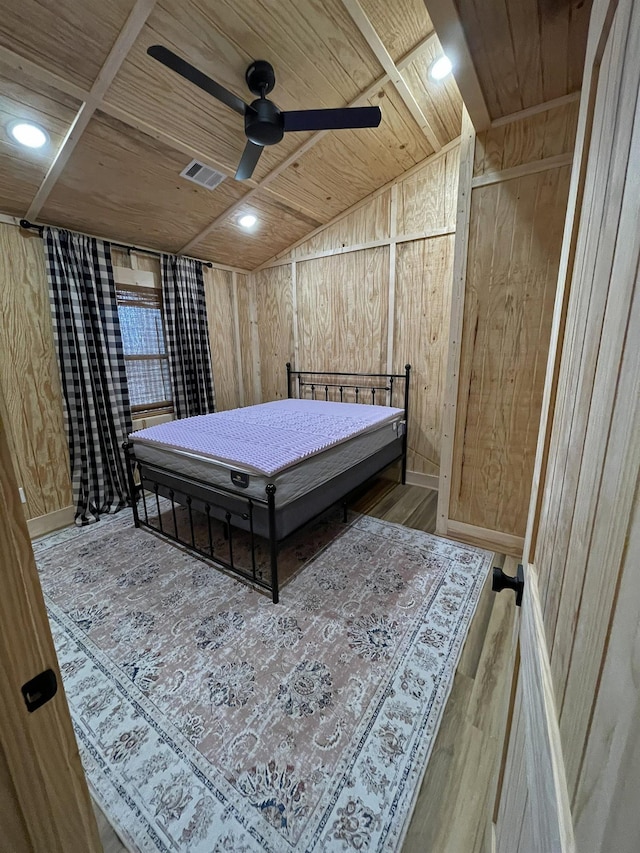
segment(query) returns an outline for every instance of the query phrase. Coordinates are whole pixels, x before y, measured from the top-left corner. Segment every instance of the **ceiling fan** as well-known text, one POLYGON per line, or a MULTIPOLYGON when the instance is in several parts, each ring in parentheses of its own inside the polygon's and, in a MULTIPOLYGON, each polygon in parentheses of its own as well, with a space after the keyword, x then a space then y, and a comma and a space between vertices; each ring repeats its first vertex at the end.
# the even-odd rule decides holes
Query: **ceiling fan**
POLYGON ((265 97, 275 86, 275 74, 272 66, 266 60, 256 60, 247 69, 245 77, 249 90, 258 98, 248 104, 166 47, 159 45, 148 47, 147 54, 202 89, 244 117, 244 128, 247 142, 235 175, 236 180, 244 180, 251 177, 264 147, 281 141, 285 132, 376 127, 381 123, 381 112, 379 107, 360 107, 282 111, 271 101, 265 97))

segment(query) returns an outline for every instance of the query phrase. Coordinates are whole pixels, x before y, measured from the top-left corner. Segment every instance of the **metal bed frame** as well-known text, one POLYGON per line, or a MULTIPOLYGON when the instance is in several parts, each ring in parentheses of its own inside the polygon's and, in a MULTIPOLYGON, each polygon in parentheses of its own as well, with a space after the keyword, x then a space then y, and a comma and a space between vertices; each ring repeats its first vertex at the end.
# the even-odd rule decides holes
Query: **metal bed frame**
POLYGON ((266 484, 264 498, 251 497, 225 487, 211 484, 136 458, 132 441, 123 443, 135 527, 143 527, 176 543, 197 556, 271 593, 273 604, 279 602, 278 547, 281 542, 333 505, 342 501, 345 521, 348 494, 377 476, 390 465, 401 459, 401 483, 406 482, 407 430, 409 407, 410 364, 405 365, 404 374, 339 373, 324 371, 296 371, 287 363, 287 397, 331 400, 394 406, 394 400, 401 401, 404 409, 404 427, 401 435, 381 449, 345 471, 281 507, 277 505, 275 483, 266 484), (239 567, 234 560, 234 528, 249 533, 251 568, 239 567), (270 579, 264 578, 256 562, 256 538, 267 539, 269 553, 270 579), (207 521, 208 548, 196 543, 193 511, 199 511, 207 521), (212 518, 224 523, 226 554, 216 552, 213 545, 212 518), (188 519, 188 536, 180 536, 175 505, 186 507, 188 519), (171 514, 168 526, 163 522, 160 498, 169 499, 171 514), (140 500, 142 504, 142 513, 137 505, 140 500), (158 516, 151 516, 154 508, 158 516))

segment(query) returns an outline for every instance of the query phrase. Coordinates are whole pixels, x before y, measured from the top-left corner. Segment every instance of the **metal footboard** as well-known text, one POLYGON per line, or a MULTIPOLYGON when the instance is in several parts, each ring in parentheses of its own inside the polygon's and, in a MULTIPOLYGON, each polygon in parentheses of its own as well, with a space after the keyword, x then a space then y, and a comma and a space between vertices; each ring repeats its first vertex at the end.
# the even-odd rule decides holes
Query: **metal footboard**
POLYGON ((124 447, 130 495, 134 495, 132 507, 135 526, 149 529, 259 587, 271 592, 273 603, 279 601, 279 589, 276 528, 275 484, 267 485, 264 499, 241 495, 221 486, 215 486, 136 460, 132 443, 124 443, 124 447), (256 562, 257 533, 255 524, 256 510, 266 517, 270 555, 269 580, 265 579, 256 562), (242 531, 249 539, 250 567, 241 566, 235 561, 234 540, 242 531), (226 555, 215 548, 212 523, 216 521, 224 523, 226 555), (196 538, 194 512, 200 513, 206 524, 205 548, 196 538), (187 523, 178 524, 177 506, 186 509, 187 523), (169 519, 163 521, 163 515, 169 515, 169 519))

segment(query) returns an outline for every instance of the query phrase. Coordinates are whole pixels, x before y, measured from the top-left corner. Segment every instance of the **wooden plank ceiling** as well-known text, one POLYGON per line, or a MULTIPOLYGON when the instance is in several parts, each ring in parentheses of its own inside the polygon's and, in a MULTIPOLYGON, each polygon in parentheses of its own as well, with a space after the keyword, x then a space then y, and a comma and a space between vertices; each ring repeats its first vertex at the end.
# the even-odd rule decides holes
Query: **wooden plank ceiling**
POLYGON ((588 0, 492 0, 490 15, 484 0, 456 0, 463 21, 471 52, 491 118, 496 119, 579 90, 581 85, 591 4, 588 0))
MULTIPOLYGON (((47 130, 51 142, 40 152, 28 152, 0 133, 0 212, 96 234, 119 241, 198 256, 244 269, 253 269, 454 139, 460 132, 462 100, 453 76, 436 85, 428 76, 429 65, 443 52, 423 0, 243 0, 110 0, 4 0, 0 26, 0 122, 6 126, 14 117, 35 120, 47 130), (276 70, 276 87, 270 96, 283 110, 375 104, 381 107, 383 119, 378 129, 287 134, 280 144, 266 149, 251 180, 239 183, 232 179, 245 143, 241 117, 148 57, 146 47, 158 43, 166 45, 245 100, 252 100, 243 79, 252 59, 268 59, 276 70), (206 190, 178 175, 193 157, 227 176, 215 191, 206 190), (236 221, 244 212, 254 212, 260 221, 252 234, 240 229, 236 221)), ((516 18, 522 40, 511 51, 523 50, 527 14, 536 14, 538 42, 529 64, 540 64, 541 81, 528 74, 498 85, 492 62, 477 73, 492 118, 576 88, 581 59, 566 61, 567 50, 580 54, 586 15, 574 10, 576 2, 554 4, 571 11, 549 19, 557 37, 551 43, 540 26, 539 8, 555 5, 549 0, 529 0, 516 18), (562 41, 566 54, 559 59, 550 48, 562 41)), ((460 0, 453 11, 474 21, 482 11, 483 28, 464 27, 469 50, 477 60, 502 53, 486 8, 518 7, 518 0, 491 0, 491 4, 460 0)))
POLYGON ((454 61, 454 73, 467 108, 477 130, 484 130, 490 122, 579 91, 581 85, 592 0, 424 0, 445 52, 454 61))

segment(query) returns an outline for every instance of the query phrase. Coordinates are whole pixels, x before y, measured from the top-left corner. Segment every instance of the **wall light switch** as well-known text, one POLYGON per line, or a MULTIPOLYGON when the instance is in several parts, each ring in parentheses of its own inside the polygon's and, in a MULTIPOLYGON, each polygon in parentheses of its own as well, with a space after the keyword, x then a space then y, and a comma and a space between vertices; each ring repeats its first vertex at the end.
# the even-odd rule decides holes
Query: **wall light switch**
POLYGON ((19 486, 18 492, 19 490, 20 500, 24 505, 27 501, 26 496, 23 488, 19 486))

